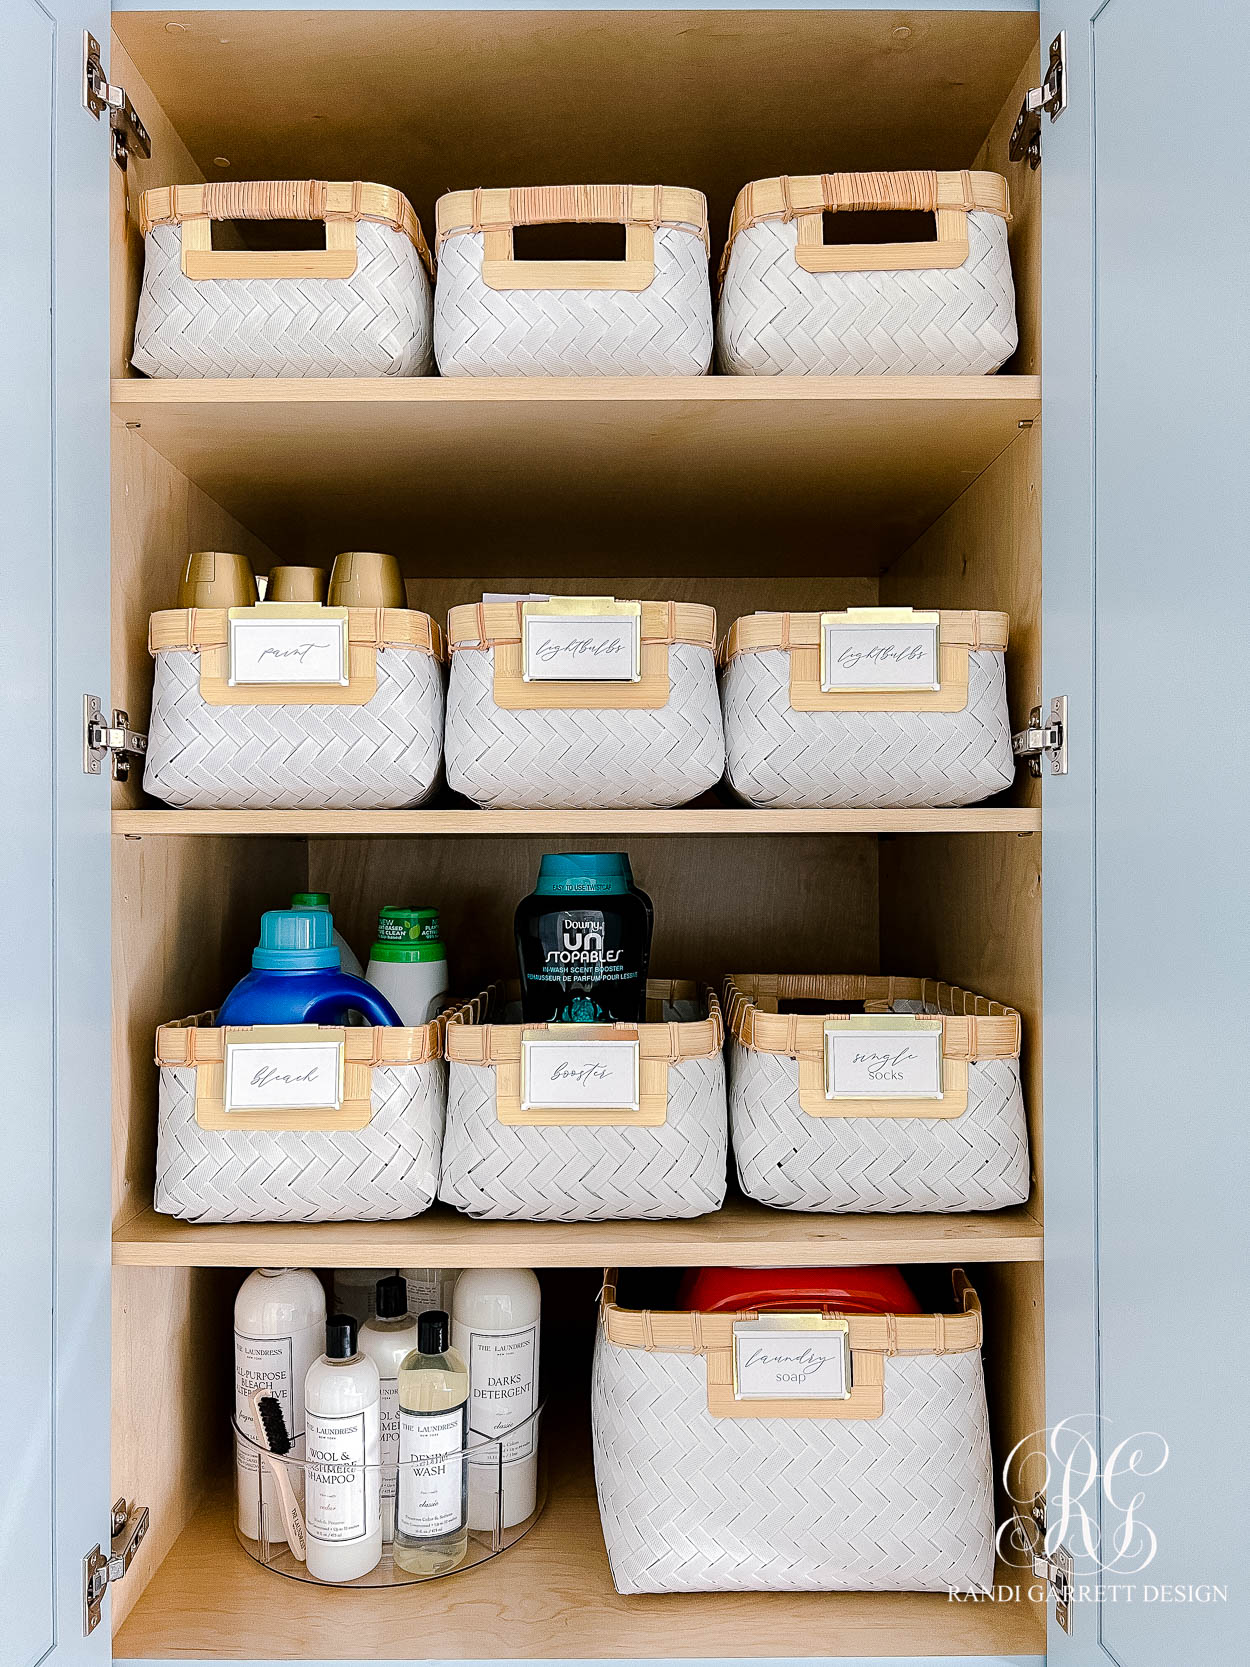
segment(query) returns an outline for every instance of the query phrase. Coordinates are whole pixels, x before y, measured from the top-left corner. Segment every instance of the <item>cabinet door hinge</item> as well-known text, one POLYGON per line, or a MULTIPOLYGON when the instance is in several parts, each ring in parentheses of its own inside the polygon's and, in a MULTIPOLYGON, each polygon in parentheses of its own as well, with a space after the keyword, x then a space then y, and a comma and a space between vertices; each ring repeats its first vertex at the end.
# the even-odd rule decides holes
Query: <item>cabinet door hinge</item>
POLYGON ((114 709, 112 726, 106 724, 100 699, 93 695, 83 695, 83 773, 97 775, 101 773, 103 758, 111 755, 113 780, 124 781, 128 779, 131 760, 137 760, 147 753, 148 735, 130 729, 128 715, 124 710, 114 709))
POLYGON ((90 32, 84 31, 83 44, 83 78, 82 99, 84 107, 96 120, 107 108, 112 136, 113 156, 118 166, 125 172, 131 151, 145 159, 151 157, 151 143, 148 131, 123 88, 110 84, 103 73, 100 46, 90 32))
POLYGON ((1012 1514, 1017 1545, 1030 1553, 1032 1577, 1048 1585, 1053 1595, 1055 1619, 1065 1633, 1071 1632, 1071 1611, 1074 1565, 1071 1551, 1061 1543, 1051 1551, 1047 1549, 1046 1526, 1046 1500, 1043 1494, 1035 1493, 1026 1518, 1018 1507, 1012 1514))
POLYGON ((98 1544, 83 1558, 83 1613, 84 1635, 90 1635, 100 1622, 102 1602, 108 1586, 124 1577, 149 1527, 149 1507, 133 1504, 128 1506, 125 1498, 119 1498, 112 1506, 110 1527, 111 1535, 110 1552, 106 1558, 98 1544))
POLYGON ((1068 104, 1066 46, 1066 33, 1061 31, 1050 44, 1048 69, 1042 85, 1027 92, 1014 126, 1009 145, 1010 160, 1018 163, 1027 157, 1031 169, 1036 169, 1041 163, 1041 116, 1044 111, 1053 123, 1063 112, 1068 104))
POLYGON ((1066 696, 1057 696, 1052 699, 1048 716, 1043 725, 1041 707, 1031 709, 1028 728, 1012 735, 1012 748, 1015 758, 1028 761, 1030 772, 1036 776, 1042 775, 1042 757, 1049 758, 1052 775, 1062 775, 1068 773, 1068 721, 1066 696))

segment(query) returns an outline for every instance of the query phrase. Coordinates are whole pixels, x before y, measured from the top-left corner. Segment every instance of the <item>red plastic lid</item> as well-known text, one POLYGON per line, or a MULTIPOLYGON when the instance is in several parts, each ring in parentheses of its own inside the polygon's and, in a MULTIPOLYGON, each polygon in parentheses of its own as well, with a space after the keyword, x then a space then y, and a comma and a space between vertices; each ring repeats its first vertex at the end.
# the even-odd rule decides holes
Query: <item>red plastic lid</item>
POLYGON ((852 1314, 898 1313, 913 1314, 923 1312, 898 1268, 887 1266, 862 1266, 847 1268, 747 1269, 718 1267, 688 1270, 681 1283, 678 1299, 680 1308, 702 1312, 749 1310, 763 1312, 821 1307, 852 1314))

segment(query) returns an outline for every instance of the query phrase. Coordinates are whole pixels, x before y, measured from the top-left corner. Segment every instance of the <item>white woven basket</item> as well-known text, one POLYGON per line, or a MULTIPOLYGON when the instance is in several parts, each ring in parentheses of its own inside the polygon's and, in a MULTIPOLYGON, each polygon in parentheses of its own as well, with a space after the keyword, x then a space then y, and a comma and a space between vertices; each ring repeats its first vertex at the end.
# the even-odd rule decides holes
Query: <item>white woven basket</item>
POLYGON ((522 1112, 520 1094, 522 1034, 545 1032, 546 1026, 521 1027, 519 1010, 503 1013, 504 1022, 475 1026, 466 1011, 447 1025, 446 1050, 449 1063, 448 1111, 439 1198, 476 1218, 542 1221, 591 1221, 690 1218, 720 1209, 726 1191, 728 1147, 722 1020, 715 993, 707 991, 701 1000, 694 984, 648 982, 648 1023, 633 1027, 559 1027, 563 1034, 574 1028, 603 1037, 638 1036, 642 1090, 640 1112, 522 1112))
POLYGON ((850 1316, 851 1397, 836 1401, 736 1401, 731 1370, 732 1324, 754 1315, 647 1312, 617 1307, 614 1272, 608 1270, 594 1357, 591 1399, 594 1465, 604 1539, 617 1592, 906 1590, 983 1592, 991 1583, 994 1561, 992 1465, 982 1361, 980 1304, 958 1271, 955 1277, 963 1312, 951 1315, 850 1316))
POLYGON ((689 802, 722 779, 725 751, 714 658, 715 613, 699 604, 648 602, 641 603, 642 676, 634 683, 525 682, 521 664, 522 603, 508 602, 455 607, 449 615, 450 674, 445 742, 448 785, 480 805, 492 808, 547 809, 669 808, 689 802))
POLYGON ((271 181, 163 187, 143 193, 140 219, 145 241, 145 262, 132 357, 134 367, 152 377, 324 377, 425 375, 432 371, 432 259, 414 212, 399 191, 365 182, 271 181), (308 220, 326 223, 326 248, 288 251, 213 249, 211 235, 213 221, 308 220))
POLYGON ((996 371, 1017 348, 1017 329, 1007 229, 1007 184, 999 175, 964 173, 907 172, 811 176, 762 180, 745 187, 736 201, 721 269, 722 284, 717 322, 717 362, 722 372, 753 375, 846 374, 986 374, 996 371), (932 242, 826 245, 821 221, 824 210, 909 209, 934 213, 937 236, 932 242))
MULTIPOLYGON (((1005 666, 1008 621, 1006 614, 950 610, 914 616, 910 609, 851 609, 842 614, 759 614, 736 621, 722 646, 722 691, 728 780, 735 793, 750 804, 775 808, 885 808, 958 806, 976 803, 1010 786, 1014 773, 1005 666), (939 620, 939 688, 907 690, 824 690, 821 668, 822 621, 850 622, 856 629, 883 615, 939 620)), ((887 621, 880 629, 889 634, 896 626, 887 621)))
POLYGON ((428 1210, 436 1194, 446 1099, 446 1069, 442 1059, 442 1021, 417 1028, 291 1026, 221 1030, 206 1014, 161 1027, 156 1036, 159 1085, 155 1209, 162 1213, 197 1222, 311 1222, 404 1220, 428 1210), (344 1047, 345 1105, 343 1111, 225 1111, 221 1103, 226 1041, 339 1041, 344 1047))
POLYGON ((443 196, 436 205, 439 266, 435 298, 434 341, 439 371, 445 376, 591 376, 702 375, 709 369, 713 339, 705 198, 698 191, 664 186, 569 186, 462 191, 443 196), (616 222, 627 228, 624 261, 516 261, 513 254, 514 227, 559 222, 616 222))
MULTIPOLYGON (((1012 1010, 935 981, 858 975, 824 976, 735 975, 726 981, 731 1131, 739 1182, 745 1195, 776 1208, 807 1211, 885 1213, 993 1210, 1026 1201, 1030 1187, 1029 1151, 1020 1075, 1020 1017, 1012 1010), (780 1004, 860 1003, 866 1013, 942 1017, 943 1100, 915 1101, 826 1099, 823 1064, 825 1015, 779 1013, 780 1004)), ((906 1034, 893 1030, 890 1045, 907 1042, 906 1034)))
POLYGON ((199 809, 390 809, 419 805, 435 790, 440 776, 444 706, 442 632, 425 614, 408 610, 348 609, 349 682, 345 687, 294 685, 230 685, 228 673, 228 617, 225 609, 170 610, 151 615, 148 643, 156 664, 144 779, 144 791, 172 806, 199 809))

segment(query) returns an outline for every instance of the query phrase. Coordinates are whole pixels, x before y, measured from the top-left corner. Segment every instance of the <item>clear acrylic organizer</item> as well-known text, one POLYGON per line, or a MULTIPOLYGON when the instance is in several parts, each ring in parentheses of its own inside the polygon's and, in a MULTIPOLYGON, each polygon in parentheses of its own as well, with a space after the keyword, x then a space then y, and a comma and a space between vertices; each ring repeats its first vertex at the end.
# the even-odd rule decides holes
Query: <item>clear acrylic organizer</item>
POLYGON ((363 1588, 400 1586, 449 1576, 489 1560, 522 1539, 542 1513, 546 1496, 545 1460, 539 1439, 542 1405, 527 1419, 494 1440, 475 1437, 469 1447, 440 1456, 441 1464, 463 1467, 468 1506, 469 1527, 465 1557, 453 1567, 433 1574, 416 1573, 400 1566, 393 1558, 393 1518, 403 1467, 394 1462, 370 1466, 351 1462, 327 1470, 301 1456, 278 1457, 257 1446, 232 1420, 235 1457, 235 1534, 245 1552, 260 1564, 286 1577, 314 1584, 363 1588), (325 1543, 345 1547, 345 1559, 371 1555, 368 1544, 374 1521, 381 1522, 383 1541, 378 1563, 364 1573, 319 1577, 288 1545, 276 1471, 279 1466, 303 1515, 312 1496, 323 1509, 328 1485, 332 1494, 333 1540, 325 1543))

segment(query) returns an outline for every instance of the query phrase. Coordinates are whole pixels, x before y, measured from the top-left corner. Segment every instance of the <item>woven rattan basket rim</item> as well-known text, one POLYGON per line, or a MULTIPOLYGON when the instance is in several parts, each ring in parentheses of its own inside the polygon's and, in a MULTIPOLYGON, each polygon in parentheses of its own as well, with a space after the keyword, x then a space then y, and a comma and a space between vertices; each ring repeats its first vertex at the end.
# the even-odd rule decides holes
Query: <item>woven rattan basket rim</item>
MULTIPOLYGON (((734 658, 745 653, 808 647, 819 648, 821 639, 821 614, 816 612, 763 612, 736 619, 718 646, 718 663, 724 667, 734 658)), ((1009 638, 1009 615, 999 610, 939 610, 939 635, 943 644, 975 650, 1005 652, 1009 638)))
MULTIPOLYGON (((376 646, 380 648, 405 648, 427 653, 442 663, 447 657, 445 641, 441 627, 427 613, 406 609, 377 609, 353 607, 348 609, 348 643, 376 646)), ((228 609, 221 608, 161 610, 149 616, 148 646, 151 656, 174 650, 224 648, 228 642, 228 609)))
POLYGON ((793 1057, 823 1058, 824 1018, 838 1018, 837 1014, 778 1014, 758 1005, 761 999, 770 1003, 789 1000, 874 1003, 884 1011, 896 1000, 913 1000, 937 1007, 943 1019, 943 1056, 977 1062, 992 1059, 1019 1058, 1021 1046, 1021 1016, 1016 1010, 950 984, 926 978, 855 974, 812 975, 730 974, 724 981, 724 1005, 728 1034, 748 1049, 793 1057))
MULTIPOLYGON (((979 1350, 984 1336, 980 1299, 961 1268, 952 1270, 952 1286, 961 1310, 957 1313, 849 1315, 850 1343, 853 1350, 869 1350, 888 1355, 936 1355, 979 1350)), ((754 1310, 718 1313, 625 1309, 616 1303, 617 1270, 606 1268, 600 1303, 600 1320, 606 1339, 617 1346, 650 1352, 696 1354, 732 1348, 734 1322, 758 1317, 754 1310)))
POLYGON ((406 197, 395 188, 365 181, 292 180, 288 181, 224 181, 159 187, 143 192, 140 201, 140 229, 144 238, 154 226, 194 220, 335 220, 368 221, 387 225, 409 238, 432 278, 436 265, 415 212, 406 197))
MULTIPOLYGON (((459 604, 449 611, 447 635, 450 652, 492 648, 500 644, 521 642, 522 602, 459 604)), ((716 651, 716 614, 714 608, 700 603, 643 600, 641 604, 641 641, 664 644, 684 643, 716 651)))
POLYGON ((732 212, 728 237, 719 264, 718 279, 723 281, 734 239, 741 232, 766 221, 788 222, 800 215, 826 211, 899 210, 930 212, 943 208, 991 213, 1010 220, 1009 188, 1005 177, 989 171, 896 170, 799 176, 778 176, 750 182, 739 191, 732 212))
MULTIPOLYGON (((653 1042, 663 1035, 668 1047, 655 1055, 671 1062, 715 1056, 724 1045, 725 1030, 721 1006, 715 990, 692 981, 647 979, 647 1003, 704 1000, 707 1010, 706 1018, 690 1021, 671 1020, 649 1021, 639 1024, 616 1024, 610 1028, 647 1034, 653 1042)), ((499 1030, 513 1035, 525 1031, 549 1029, 546 1024, 482 1024, 473 1020, 464 1009, 448 1016, 445 1040, 446 1059, 459 1063, 487 1066, 501 1063, 493 1048, 493 1033, 499 1030)), ((519 985, 509 985, 506 990, 496 987, 502 997, 519 996, 519 985)))
POLYGON ((523 225, 600 222, 674 227, 700 236, 706 250, 710 247, 706 197, 701 191, 681 186, 614 184, 487 188, 454 191, 439 198, 436 204, 436 250, 451 236, 490 230, 504 230, 523 225))

